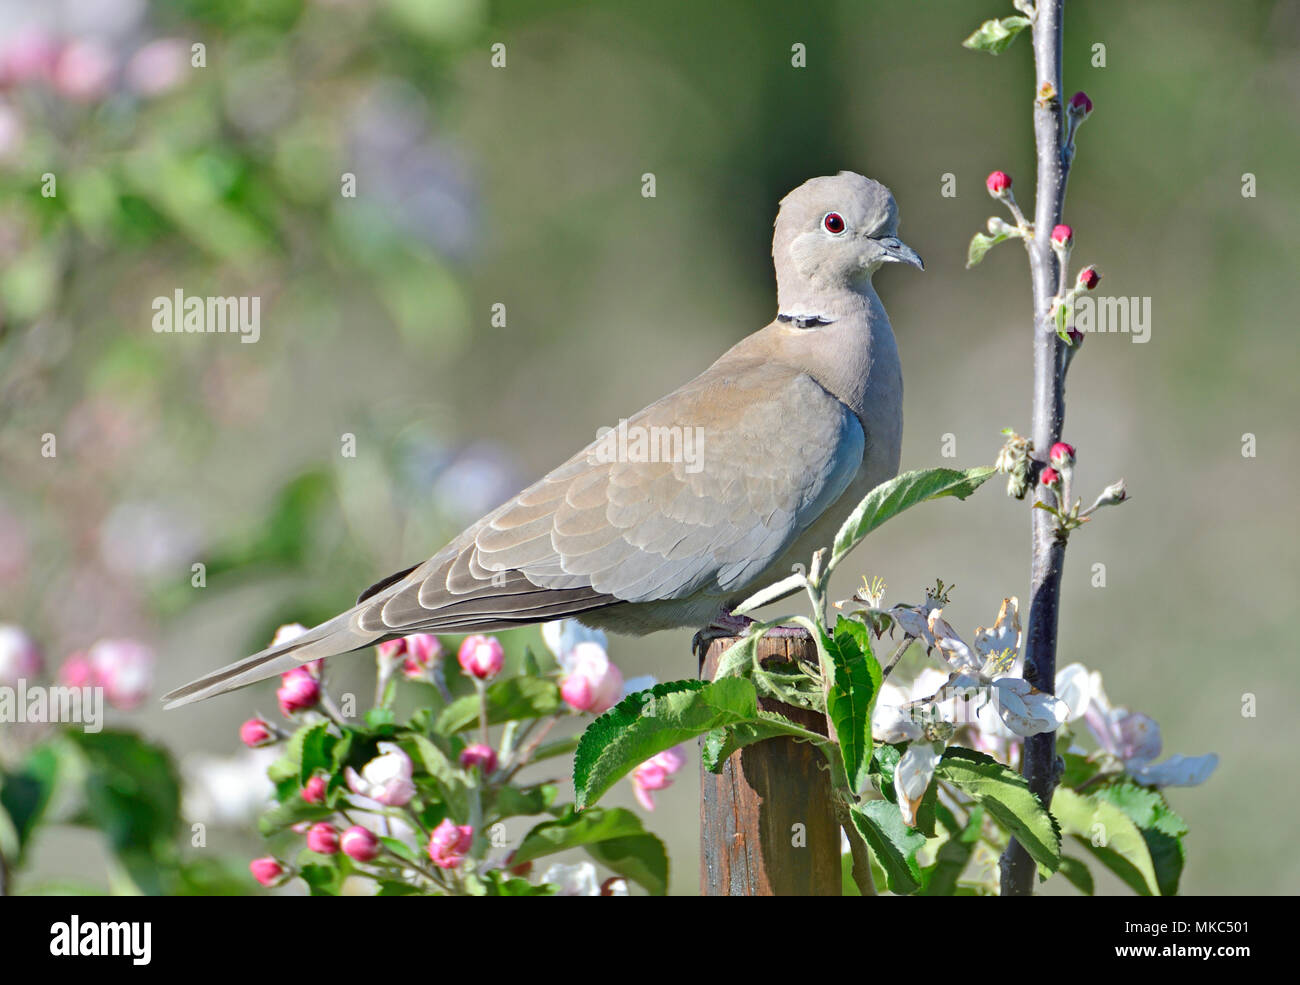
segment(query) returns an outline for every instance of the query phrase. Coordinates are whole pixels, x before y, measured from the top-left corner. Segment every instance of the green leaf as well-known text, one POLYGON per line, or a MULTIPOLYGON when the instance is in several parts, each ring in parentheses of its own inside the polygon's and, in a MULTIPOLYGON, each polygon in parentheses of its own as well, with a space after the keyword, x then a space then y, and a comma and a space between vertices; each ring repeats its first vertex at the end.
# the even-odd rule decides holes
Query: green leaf
POLYGON ((662 842, 652 834, 646 834, 607 840, 587 845, 586 849, 589 855, 600 864, 644 887, 652 895, 666 895, 668 882, 669 864, 666 850, 662 842))
POLYGON ((338 896, 342 882, 343 875, 340 869, 334 865, 316 864, 302 865, 298 873, 308 885, 312 896, 338 896))
POLYGON ((872 754, 871 719, 872 710, 882 682, 882 671, 871 650, 868 631, 865 625, 856 621, 842 618, 837 621, 834 638, 820 633, 820 643, 824 656, 824 672, 828 680, 826 700, 828 716, 835 730, 851 790, 855 794, 860 794, 869 781, 869 766, 872 754))
POLYGON ((1161 891, 1147 844, 1142 832, 1119 806, 1091 795, 1084 796, 1070 789, 1057 789, 1053 799, 1053 812, 1064 832, 1073 836, 1100 861, 1140 895, 1156 895, 1161 891))
POLYGON ((963 828, 949 809, 942 805, 936 805, 935 812, 948 837, 936 852, 935 861, 924 873, 924 888, 920 895, 931 896, 949 896, 956 892, 959 879, 979 842, 981 825, 984 815, 983 809, 977 805, 972 809, 967 823, 963 828))
MULTIPOLYGON (((561 707, 561 699, 558 686, 552 680, 526 677, 512 677, 497 681, 487 688, 488 724, 500 724, 508 721, 544 717, 553 713, 561 707)), ((445 708, 438 718, 436 730, 445 735, 456 733, 477 724, 479 720, 479 699, 475 693, 458 699, 445 708)))
POLYGON ((539 823, 527 833, 512 859, 512 864, 519 864, 562 851, 582 847, 598 862, 641 885, 654 895, 663 895, 667 890, 668 860, 662 843, 644 830, 641 820, 633 812, 618 808, 593 808, 580 813, 572 812, 556 820, 539 823))
POLYGON ((494 806, 495 815, 497 819, 541 814, 548 810, 558 797, 558 787, 554 784, 541 784, 523 789, 512 786, 503 787, 497 795, 494 806))
POLYGON ((712 683, 695 680, 668 682, 630 696, 592 722, 582 736, 574 757, 575 803, 580 810, 593 803, 619 779, 655 754, 724 726, 757 720, 757 694, 749 680, 728 677, 712 683))
POLYGON ((1141 831, 1149 851, 1160 894, 1164 896, 1176 896, 1185 858, 1182 838, 1188 831, 1185 821, 1169 807, 1163 796, 1156 790, 1130 783, 1118 783, 1098 788, 1094 795, 1099 800, 1105 800, 1120 808, 1141 831))
POLYGON ((758 711, 759 720, 716 729, 707 733, 703 746, 702 757, 705 768, 716 773, 733 753, 746 746, 768 739, 785 736, 807 741, 824 742, 825 738, 799 725, 774 712, 758 711))
POLYGON ((1060 785, 1069 788, 1076 788, 1092 779, 1100 770, 1100 766, 1084 755, 1067 751, 1059 752, 1063 759, 1065 766, 1060 785))
POLYGON ((801 671, 782 673, 778 670, 765 669, 754 672, 751 677, 757 692, 761 698, 769 698, 790 705, 824 713, 825 696, 821 690, 809 676, 801 671))
POLYGON ((1059 871, 1067 880, 1085 895, 1090 896, 1094 895, 1094 884, 1092 876, 1085 863, 1071 856, 1062 854, 1059 871))
POLYGON ((1068 334, 1067 327, 1072 308, 1072 306, 1065 303, 1060 303, 1056 305, 1054 313, 1054 320, 1057 334, 1068 346, 1073 346, 1073 342, 1068 334))
POLYGON ((721 654, 716 672, 713 677, 714 681, 727 677, 748 677, 756 667, 757 646, 762 634, 751 631, 733 644, 721 654))
POLYGON ((391 852, 397 856, 407 861, 417 863, 421 861, 418 855, 411 846, 399 839, 390 837, 380 836, 379 841, 391 852))
POLYGON ((835 564, 874 529, 906 509, 923 501, 949 496, 964 499, 994 474, 995 470, 989 467, 978 467, 961 471, 944 468, 910 471, 877 486, 862 500, 842 525, 835 538, 831 564, 835 564))
POLYGON ((85 758, 86 773, 84 782, 85 808, 75 822, 92 826, 104 832, 131 879, 138 888, 149 894, 161 894, 166 887, 163 881, 169 867, 159 863, 174 856, 180 821, 180 781, 168 752, 131 733, 106 730, 98 733, 72 732, 66 733, 85 758))
POLYGON ((1004 18, 987 20, 978 29, 962 42, 963 46, 973 50, 984 51, 996 56, 1004 51, 1012 44, 1019 33, 1031 23, 1028 17, 1021 16, 1009 16, 1004 18))
POLYGON ((1036 795, 1032 793, 1023 777, 1008 767, 983 754, 958 747, 949 747, 935 769, 936 778, 951 785, 979 802, 997 822, 1017 839, 1038 865, 1040 876, 1045 878, 1058 868, 1060 856, 1060 833, 1055 822, 1036 795))
POLYGON ((892 892, 905 895, 915 893, 921 887, 920 872, 915 855, 926 842, 925 836, 906 825, 897 805, 886 801, 869 801, 851 807, 850 812, 855 827, 865 840, 873 855, 885 872, 888 888, 892 892))
POLYGON ((469 814, 469 792, 461 774, 437 745, 427 737, 420 735, 412 736, 420 762, 425 770, 434 780, 452 818, 458 823, 467 823, 469 814))
POLYGON ((993 234, 993 235, 977 232, 973 237, 969 245, 966 268, 970 269, 979 264, 993 247, 1010 238, 1011 234, 1003 233, 993 234))
POLYGON ((320 722, 294 734, 294 741, 301 735, 299 746, 299 782, 305 784, 317 771, 332 773, 335 762, 333 756, 333 749, 338 740, 336 736, 329 732, 329 722, 320 722))
POLYGON ((20 863, 27 843, 41 820, 53 794, 59 776, 59 755, 50 745, 40 745, 32 750, 18 771, 10 773, 0 773, 0 806, 7 814, 14 827, 18 840, 16 857, 9 860, 12 865, 20 863))
POLYGON ((261 815, 258 820, 258 830, 262 836, 269 837, 292 826, 301 822, 314 822, 329 819, 334 813, 334 809, 324 804, 311 804, 294 795, 284 802, 273 806, 261 815))

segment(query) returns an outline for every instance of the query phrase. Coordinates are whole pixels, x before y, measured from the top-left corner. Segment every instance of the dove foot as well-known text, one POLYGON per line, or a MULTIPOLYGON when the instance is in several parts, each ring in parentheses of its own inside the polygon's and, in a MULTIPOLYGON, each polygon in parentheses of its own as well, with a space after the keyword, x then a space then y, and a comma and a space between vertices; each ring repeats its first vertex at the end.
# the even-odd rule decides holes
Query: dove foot
MULTIPOLYGON (((707 626, 696 633, 692 642, 692 650, 702 666, 709 647, 713 641, 719 639, 744 636, 755 621, 751 617, 723 612, 707 626)), ((808 639, 808 632, 800 626, 788 626, 780 625, 769 628, 763 636, 767 637, 808 639)))

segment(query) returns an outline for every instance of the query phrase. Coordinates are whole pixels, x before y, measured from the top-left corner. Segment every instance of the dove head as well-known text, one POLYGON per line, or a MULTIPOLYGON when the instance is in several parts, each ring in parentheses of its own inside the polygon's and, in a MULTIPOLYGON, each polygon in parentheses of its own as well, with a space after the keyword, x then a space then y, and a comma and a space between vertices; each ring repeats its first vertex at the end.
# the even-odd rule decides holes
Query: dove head
POLYGON ((878 268, 887 262, 904 262, 923 269, 921 257, 897 238, 898 210, 894 198, 885 185, 855 173, 842 170, 838 175, 812 178, 793 190, 782 200, 775 225, 773 255, 778 285, 778 302, 783 312, 792 305, 797 307, 804 298, 862 288, 878 268))

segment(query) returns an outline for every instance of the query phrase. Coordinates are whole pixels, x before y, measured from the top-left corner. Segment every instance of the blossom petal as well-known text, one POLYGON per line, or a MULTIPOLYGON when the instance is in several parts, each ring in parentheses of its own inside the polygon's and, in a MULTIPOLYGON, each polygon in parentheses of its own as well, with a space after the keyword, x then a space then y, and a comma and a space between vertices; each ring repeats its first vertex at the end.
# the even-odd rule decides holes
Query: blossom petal
POLYGON ((1007 727, 1020 736, 1029 736, 1056 730, 1066 721, 1068 709, 1064 702, 1054 696, 1038 690, 1021 678, 1006 677, 993 682, 999 716, 1007 727))
POLYGON ((915 741, 908 748, 897 765, 894 775, 894 785, 899 806, 906 824, 915 828, 917 811, 933 776, 934 770, 942 755, 944 747, 942 743, 915 741))
POLYGON ((1218 766, 1218 755, 1213 753, 1193 757, 1174 755, 1160 764, 1138 764, 1129 767, 1129 771, 1140 784, 1155 786, 1196 786, 1205 782, 1218 766))
POLYGON ((974 648, 984 659, 1010 649, 1015 654, 1019 653, 1021 642, 1021 626, 1018 614, 1018 600, 1015 596, 1003 599, 999 614, 993 628, 977 627, 974 648))

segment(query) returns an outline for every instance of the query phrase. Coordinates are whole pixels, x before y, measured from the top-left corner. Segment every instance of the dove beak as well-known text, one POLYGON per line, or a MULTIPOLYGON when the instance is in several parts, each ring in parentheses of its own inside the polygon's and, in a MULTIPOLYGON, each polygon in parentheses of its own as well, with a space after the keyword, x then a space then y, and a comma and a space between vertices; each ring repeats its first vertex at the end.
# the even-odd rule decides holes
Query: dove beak
POLYGON ((886 260, 890 261, 907 263, 924 271, 924 265, 922 259, 914 250, 895 237, 887 237, 877 240, 884 252, 886 260))

